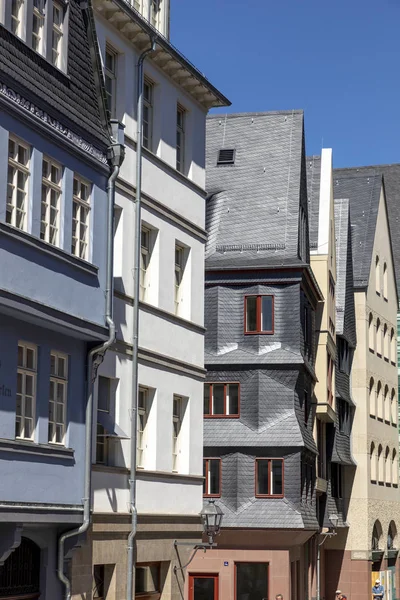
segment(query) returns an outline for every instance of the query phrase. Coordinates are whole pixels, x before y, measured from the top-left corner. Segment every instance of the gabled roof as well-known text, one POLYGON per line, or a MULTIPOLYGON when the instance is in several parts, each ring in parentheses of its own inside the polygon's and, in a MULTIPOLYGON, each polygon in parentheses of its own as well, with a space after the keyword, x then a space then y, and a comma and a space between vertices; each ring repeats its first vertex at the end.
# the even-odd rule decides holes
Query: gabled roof
POLYGON ((310 250, 317 249, 318 243, 319 208, 320 198, 320 187, 321 165, 321 156, 306 157, 306 159, 307 191, 309 224, 310 250))
POLYGON ((368 287, 377 218, 382 184, 382 175, 366 174, 360 173, 355 169, 334 169, 334 199, 350 199, 353 246, 354 288, 363 288, 368 287))
MULTIPOLYGON (((400 274, 400 164, 390 164, 386 165, 377 165, 340 170, 343 172, 349 171, 358 173, 361 176, 368 176, 372 175, 379 176, 383 175, 388 216, 395 270, 396 274, 400 274)), ((400 295, 400 278, 396 277, 397 283, 398 295, 400 295)))
POLYGON ((302 159, 304 155, 303 124, 303 111, 283 111, 266 113, 248 113, 210 116, 207 121, 206 189, 208 193, 206 226, 209 236, 206 248, 206 268, 244 268, 256 264, 267 266, 272 265, 299 265, 303 263, 298 256, 299 210, 302 191, 301 180, 302 174, 302 159), (222 166, 216 165, 220 149, 234 149, 234 163, 222 166))
POLYGON ((335 199, 335 224, 336 246, 337 273, 336 288, 336 333, 344 337, 353 348, 356 344, 356 330, 355 309, 353 287, 354 286, 353 275, 352 238, 350 212, 350 203, 348 199, 335 199))
POLYGON ((50 118, 61 123, 77 135, 101 149, 106 148, 110 143, 109 134, 103 115, 101 115, 94 75, 95 68, 90 46, 87 25, 79 0, 69 0, 68 49, 67 73, 63 73, 6 28, 0 25, 0 82, 22 97, 25 102, 30 102, 39 109, 46 112, 50 118))

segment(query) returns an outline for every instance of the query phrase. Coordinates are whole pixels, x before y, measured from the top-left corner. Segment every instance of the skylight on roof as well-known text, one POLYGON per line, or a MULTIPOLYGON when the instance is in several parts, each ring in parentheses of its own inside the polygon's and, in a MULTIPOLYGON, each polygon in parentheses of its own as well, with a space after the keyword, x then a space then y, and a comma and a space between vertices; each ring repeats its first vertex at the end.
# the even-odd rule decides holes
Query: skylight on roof
POLYGON ((217 165, 233 165, 235 161, 235 150, 233 149, 220 149, 219 152, 217 161, 217 165))

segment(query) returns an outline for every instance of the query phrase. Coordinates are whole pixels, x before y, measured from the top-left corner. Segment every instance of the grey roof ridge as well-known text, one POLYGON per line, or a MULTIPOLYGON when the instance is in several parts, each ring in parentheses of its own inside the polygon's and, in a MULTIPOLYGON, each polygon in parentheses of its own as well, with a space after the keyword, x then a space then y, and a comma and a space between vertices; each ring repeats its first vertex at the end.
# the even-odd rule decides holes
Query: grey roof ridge
MULTIPOLYGON (((257 428, 256 432, 261 434, 270 429, 277 426, 278 425, 292 417, 295 417, 295 414, 293 410, 288 410, 279 417, 272 421, 272 420, 268 422, 269 423, 260 428, 257 428)), ((298 432, 299 432, 302 438, 303 438, 297 419, 296 418, 296 423, 298 428, 298 432)), ((252 429, 247 426, 248 425, 245 426, 249 428, 250 429, 252 429)))
POLYGON ((356 171, 365 170, 373 168, 377 168, 395 166, 400 166, 400 162, 395 162, 393 163, 389 163, 375 164, 358 166, 346 167, 335 167, 335 169, 343 171, 356 171))
POLYGON ((304 114, 304 109, 288 109, 286 110, 265 111, 257 112, 247 112, 229 113, 225 113, 211 114, 207 116, 207 119, 211 120, 215 119, 228 118, 244 117, 251 116, 260 116, 279 115, 284 114, 288 115, 295 114, 304 114))

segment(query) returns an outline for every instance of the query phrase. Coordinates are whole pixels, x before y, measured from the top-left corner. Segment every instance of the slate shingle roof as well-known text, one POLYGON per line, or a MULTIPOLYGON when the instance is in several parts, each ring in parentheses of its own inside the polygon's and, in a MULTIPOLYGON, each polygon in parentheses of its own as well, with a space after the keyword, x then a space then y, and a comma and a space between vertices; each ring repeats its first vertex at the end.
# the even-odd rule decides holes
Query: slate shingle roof
POLYGON ((248 265, 291 264, 301 264, 298 255, 299 207, 301 195, 302 159, 304 155, 303 130, 303 111, 291 111, 287 112, 254 113, 223 115, 213 115, 207 119, 206 188, 210 195, 207 204, 207 228, 209 235, 206 251, 206 267, 244 267, 248 265), (235 165, 217 166, 218 153, 222 148, 235 150, 235 165))
POLYGON ((78 0, 70 0, 69 9, 67 74, 60 71, 16 36, 0 25, 0 75, 1 81, 67 127, 100 149, 109 145, 109 138, 102 123, 93 72, 93 66, 87 32, 81 7, 78 0))
POLYGON ((355 288, 365 288, 368 284, 372 258, 372 253, 375 236, 375 232, 382 182, 382 174, 368 174, 360 173, 353 169, 334 169, 334 199, 349 199, 351 213, 354 283, 355 288))
POLYGON ((310 242, 311 250, 317 248, 318 236, 319 214, 320 188, 321 162, 321 157, 319 156, 306 157, 307 190, 308 202, 309 230, 310 242))
MULTIPOLYGON (((350 168, 341 170, 342 173, 356 173, 360 176, 383 176, 387 206, 394 262, 396 274, 400 274, 400 164, 391 164, 387 165, 375 165, 371 166, 350 168)), ((396 276, 398 293, 400 296, 400 278, 396 276)))

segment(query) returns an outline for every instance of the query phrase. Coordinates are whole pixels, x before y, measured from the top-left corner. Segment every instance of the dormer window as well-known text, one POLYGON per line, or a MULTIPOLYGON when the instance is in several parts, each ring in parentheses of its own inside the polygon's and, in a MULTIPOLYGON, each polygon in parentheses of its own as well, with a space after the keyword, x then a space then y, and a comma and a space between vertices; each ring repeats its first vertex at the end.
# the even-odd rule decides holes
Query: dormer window
POLYGON ((61 55, 63 32, 63 10, 61 6, 57 3, 53 1, 53 12, 52 35, 52 62, 54 66, 60 68, 61 64, 61 55))
POLYGON ((220 149, 219 152, 217 160, 217 165, 221 166, 224 165, 234 165, 235 161, 235 149, 220 149))
POLYGON ((24 13, 25 5, 24 0, 11 0, 11 31, 16 35, 20 37, 22 36, 22 28, 24 13))
POLYGON ((43 0, 33 0, 32 30, 32 37, 31 44, 33 49, 37 52, 41 54, 43 53, 43 33, 44 21, 45 17, 44 4, 43 0))

